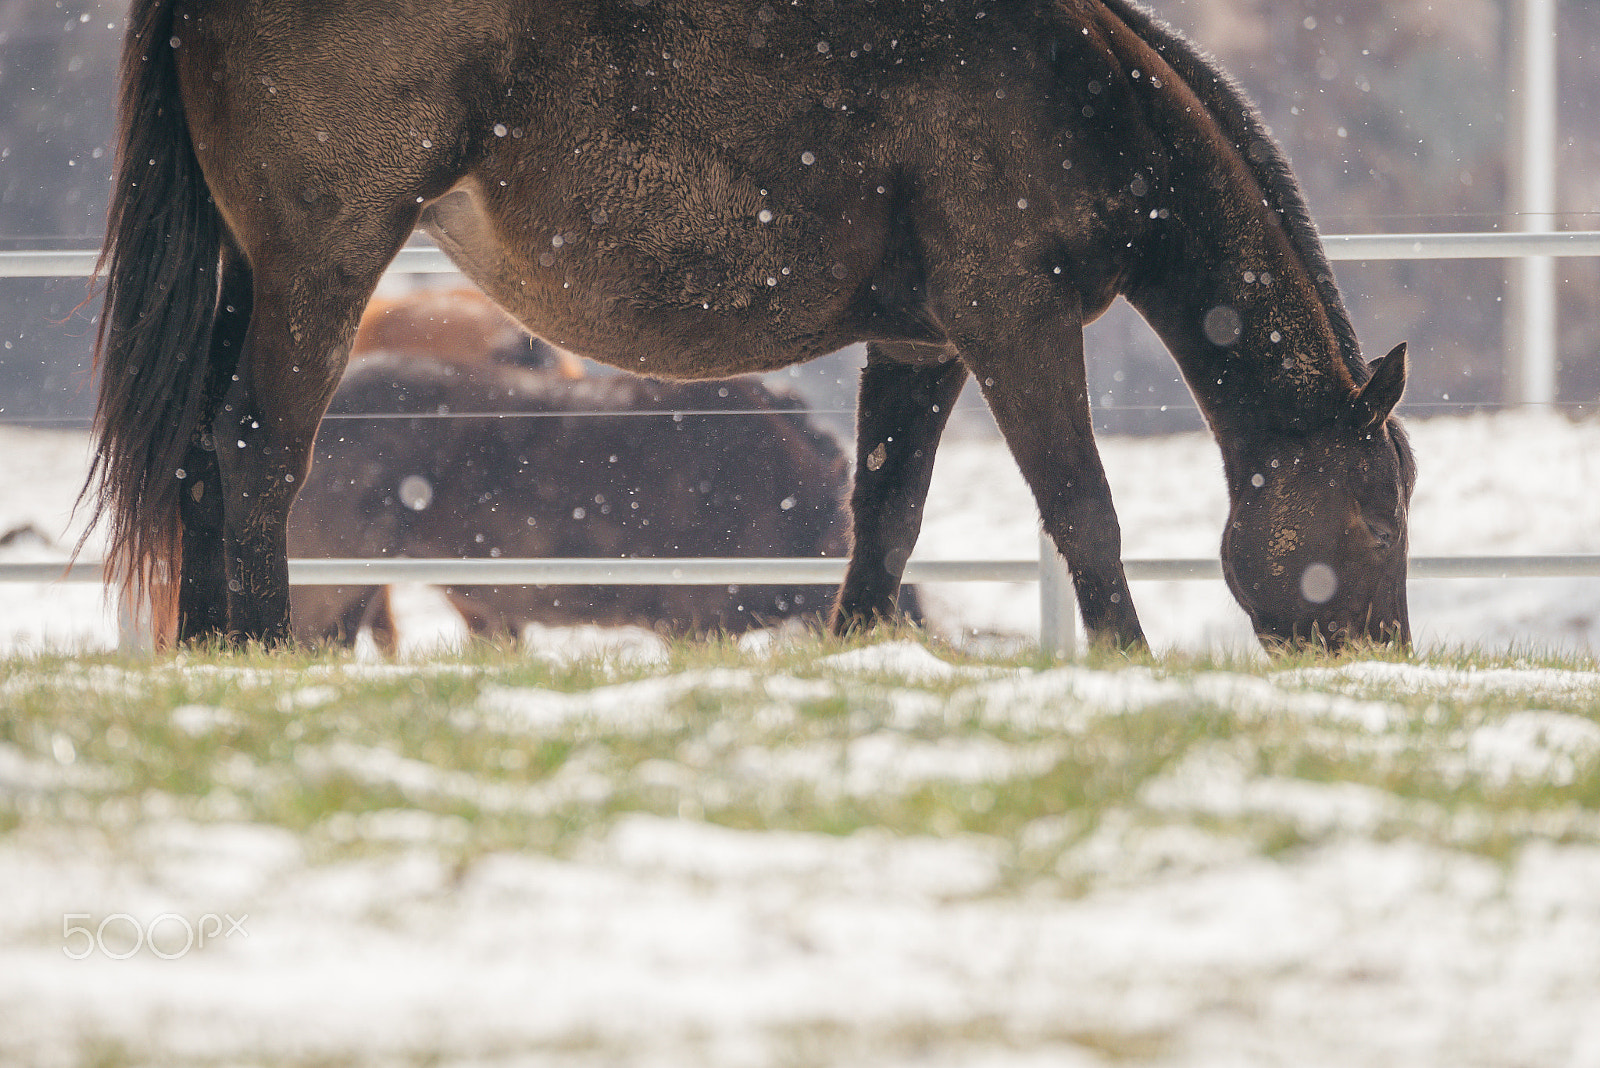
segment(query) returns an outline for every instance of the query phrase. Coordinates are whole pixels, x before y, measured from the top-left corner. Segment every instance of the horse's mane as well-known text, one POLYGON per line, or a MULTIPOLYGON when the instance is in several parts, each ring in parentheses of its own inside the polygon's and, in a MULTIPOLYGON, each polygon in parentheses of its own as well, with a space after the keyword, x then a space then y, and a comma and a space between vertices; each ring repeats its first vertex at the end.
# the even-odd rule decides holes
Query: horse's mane
POLYGON ((1357 384, 1364 383, 1371 374, 1360 355, 1359 343, 1305 198, 1282 150, 1266 130, 1257 109, 1233 79, 1183 37, 1132 0, 1101 0, 1102 4, 1157 53, 1182 78, 1224 132, 1280 216, 1287 238, 1307 269, 1324 304, 1342 356, 1357 384))

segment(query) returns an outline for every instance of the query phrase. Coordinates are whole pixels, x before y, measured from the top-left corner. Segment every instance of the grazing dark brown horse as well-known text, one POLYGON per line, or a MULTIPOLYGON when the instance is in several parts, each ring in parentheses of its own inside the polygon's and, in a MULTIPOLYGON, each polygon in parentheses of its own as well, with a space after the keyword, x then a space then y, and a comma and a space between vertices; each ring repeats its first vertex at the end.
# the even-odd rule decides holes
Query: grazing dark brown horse
POLYGON ((285 523, 361 311, 393 255, 419 225, 497 302, 542 338, 571 351, 657 377, 702 378, 777 368, 866 340, 869 354, 860 389, 851 560, 832 624, 841 633, 888 614, 916 536, 939 435, 965 379, 975 377, 1069 567, 1092 638, 1129 645, 1144 639, 1120 561, 1120 532, 1091 432, 1081 328, 1122 293, 1145 315, 1172 351, 1223 451, 1232 506, 1222 547, 1229 584, 1265 640, 1406 640, 1406 511, 1415 471, 1393 411, 1405 386, 1405 350, 1365 363, 1297 184, 1251 106, 1218 70, 1129 0, 953 0, 928 6, 869 0, 790 4, 757 0, 134 0, 123 61, 119 161, 109 228, 96 461, 88 488, 109 520, 112 572, 185 639, 280 642, 290 638, 285 523))
MULTIPOLYGON (((848 464, 837 442, 796 411, 797 403, 750 378, 669 384, 625 375, 581 379, 474 291, 434 291, 370 307, 356 335, 351 366, 330 404, 330 413, 417 413, 418 419, 325 420, 317 438, 314 463, 289 518, 288 547, 295 557, 844 557, 847 547, 848 464), (520 418, 429 418, 443 408, 456 413, 536 413, 520 418)), ((637 624, 676 634, 736 633, 792 618, 821 619, 834 591, 820 586, 563 586, 447 586, 445 594, 476 636, 515 639, 524 624, 637 624)), ((385 587, 296 585, 290 593, 294 631, 302 640, 350 643, 365 624, 381 649, 393 653, 398 638, 385 587)), ((920 611, 910 586, 902 588, 902 609, 917 618, 920 611)))

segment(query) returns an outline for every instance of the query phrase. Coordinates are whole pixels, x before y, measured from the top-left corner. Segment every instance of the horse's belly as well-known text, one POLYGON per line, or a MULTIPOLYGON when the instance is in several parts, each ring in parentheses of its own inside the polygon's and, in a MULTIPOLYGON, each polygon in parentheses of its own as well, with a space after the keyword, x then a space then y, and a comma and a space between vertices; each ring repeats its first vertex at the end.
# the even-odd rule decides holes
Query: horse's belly
POLYGON ((868 287, 881 255, 883 221, 849 204, 827 217, 784 218, 760 206, 749 212, 753 226, 721 219, 675 234, 670 242, 611 218, 605 211, 521 213, 509 238, 508 213, 486 200, 475 184, 466 184, 429 206, 421 224, 468 276, 535 334, 570 351, 637 373, 676 378, 705 378, 771 370, 830 353, 863 337, 852 313, 858 292, 868 287))

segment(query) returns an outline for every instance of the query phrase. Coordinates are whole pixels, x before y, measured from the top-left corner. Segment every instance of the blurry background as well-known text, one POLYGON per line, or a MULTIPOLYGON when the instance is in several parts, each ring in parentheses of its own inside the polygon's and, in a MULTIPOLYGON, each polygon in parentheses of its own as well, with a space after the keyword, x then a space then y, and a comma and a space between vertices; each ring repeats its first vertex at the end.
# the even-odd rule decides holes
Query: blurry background
MULTIPOLYGON (((0 0, 0 248, 96 248, 103 234, 111 174, 115 73, 125 4, 14 0, 0 0)), ((89 416, 94 401, 87 383, 97 303, 79 308, 89 293, 85 278, 33 279, 0 278, 0 420, 11 422, 89 416)))
MULTIPOLYGON (((1519 229, 1522 224, 1507 210, 1515 152, 1515 8, 1513 0, 1296 0, 1163 0, 1151 6, 1217 57, 1245 86, 1293 161, 1320 226, 1326 233, 1519 229)), ((0 248, 93 247, 101 235, 110 172, 113 84, 123 4, 76 0, 0 0, 0 248)), ((1449 406, 1497 403, 1506 395, 1502 378, 1507 280, 1515 261, 1453 260, 1335 265, 1358 329, 1370 353, 1410 340, 1415 363, 1408 407, 1412 418, 1449 406)), ((29 420, 87 416, 93 404, 82 383, 92 339, 84 280, 2 279, 0 294, 0 419, 29 420)), ((1193 428, 1199 422, 1164 350, 1127 307, 1119 304, 1090 332, 1091 372, 1101 429, 1139 434, 1193 428)), ((1600 10, 1596 0, 1562 0, 1558 8, 1559 67, 1557 229, 1593 229, 1600 182, 1600 138, 1590 120, 1600 85, 1600 59, 1593 50, 1600 10)), ((1559 260, 1559 399, 1588 402, 1600 392, 1599 264, 1578 258, 1559 260)), ((851 408, 857 351, 785 375, 821 408, 851 408)))
MULTIPOLYGON (((1357 233, 1521 229, 1524 222, 1511 212, 1517 141, 1517 0, 1158 0, 1150 6, 1216 56, 1246 87, 1292 160, 1324 233, 1357 233)), ((0 0, 0 248, 95 247, 101 235, 110 172, 113 84, 124 4, 83 0, 0 0)), ((1406 410, 1411 417, 1503 401, 1508 395, 1502 372, 1511 259, 1335 264, 1360 336, 1371 355, 1408 339, 1415 364, 1406 410)), ((84 279, 0 279, 0 420, 86 418, 93 402, 83 383, 93 337, 84 279)), ((1600 133, 1591 119, 1600 95, 1600 0, 1559 0, 1558 189, 1553 229, 1600 228, 1600 133)), ((1120 304, 1090 330, 1091 375, 1100 427, 1106 431, 1144 434, 1192 429, 1200 423, 1165 351, 1126 306, 1120 304)), ((1600 264, 1591 258, 1556 260, 1559 301, 1558 398, 1579 405, 1600 395, 1600 264)), ((852 408, 857 350, 782 374, 821 409, 852 408)), ((965 428, 982 427, 981 404, 971 390, 965 428)))

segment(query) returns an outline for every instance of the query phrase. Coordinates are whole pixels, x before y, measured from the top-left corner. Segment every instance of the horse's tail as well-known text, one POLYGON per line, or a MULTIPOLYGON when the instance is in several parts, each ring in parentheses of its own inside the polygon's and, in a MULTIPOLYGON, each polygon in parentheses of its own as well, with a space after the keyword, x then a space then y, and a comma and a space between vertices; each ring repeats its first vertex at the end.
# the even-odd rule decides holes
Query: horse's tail
POLYGON ((106 520, 108 530, 107 577, 135 610, 148 606, 157 638, 169 635, 175 622, 182 543, 179 469, 207 410, 210 338, 219 300, 219 264, 226 228, 209 194, 186 122, 175 59, 173 0, 133 0, 121 59, 116 168, 106 239, 97 269, 106 293, 95 354, 99 391, 95 418, 96 450, 80 501, 93 500, 91 529, 106 520))

